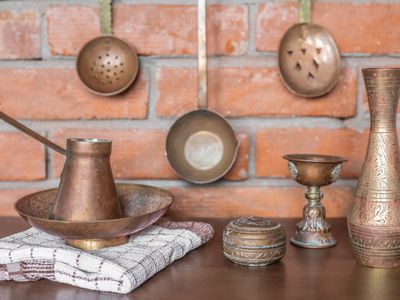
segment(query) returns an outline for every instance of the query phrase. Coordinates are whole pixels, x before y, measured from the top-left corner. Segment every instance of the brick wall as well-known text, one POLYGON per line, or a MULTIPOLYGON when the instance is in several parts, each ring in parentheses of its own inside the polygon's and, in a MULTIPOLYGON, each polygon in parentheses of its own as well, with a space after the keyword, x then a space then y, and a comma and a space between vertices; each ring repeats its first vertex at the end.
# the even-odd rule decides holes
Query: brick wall
MULTIPOLYGON (((366 66, 400 65, 400 1, 315 1, 313 19, 331 30, 342 52, 342 71, 339 84, 330 94, 317 100, 302 99, 289 93, 280 82, 276 67, 278 42, 285 30, 297 20, 297 1, 225 0, 210 0, 208 20, 209 62, 209 107, 228 117, 241 142, 237 163, 222 181, 206 186, 194 186, 178 179, 169 166, 164 154, 164 141, 169 128, 177 117, 196 107, 196 2, 179 0, 126 0, 114 1, 114 33, 132 43, 141 55, 141 71, 138 81, 125 95, 104 99, 87 92, 77 78, 74 68, 74 56, 85 41, 99 34, 99 18, 95 0, 14 0, 0 2, 0 108, 62 145, 67 137, 107 137, 113 140, 112 160, 115 177, 126 181, 156 185, 170 189, 178 196, 169 213, 190 216, 217 216, 260 215, 280 217, 300 216, 304 189, 288 178, 286 162, 280 157, 287 152, 313 152, 342 155, 350 159, 342 173, 343 179, 324 190, 326 196, 324 202, 329 217, 345 216, 352 198, 352 193, 364 158, 369 122, 368 111, 360 68, 366 66)), ((63 158, 0 121, 0 215, 14 215, 12 203, 22 195, 41 189, 57 186, 63 158)))

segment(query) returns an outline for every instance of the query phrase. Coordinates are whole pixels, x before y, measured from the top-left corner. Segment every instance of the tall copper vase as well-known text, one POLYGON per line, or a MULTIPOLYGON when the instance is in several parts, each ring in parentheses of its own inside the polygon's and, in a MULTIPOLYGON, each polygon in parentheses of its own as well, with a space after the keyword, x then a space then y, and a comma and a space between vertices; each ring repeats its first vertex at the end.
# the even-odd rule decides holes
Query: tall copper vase
POLYGON ((400 68, 368 68, 362 70, 368 97, 370 111, 371 123, 368 147, 362 170, 356 190, 353 206, 348 218, 348 227, 350 238, 356 258, 360 263, 368 266, 385 268, 398 267, 400 263, 400 164, 398 140, 396 130, 396 117, 400 85, 400 68))

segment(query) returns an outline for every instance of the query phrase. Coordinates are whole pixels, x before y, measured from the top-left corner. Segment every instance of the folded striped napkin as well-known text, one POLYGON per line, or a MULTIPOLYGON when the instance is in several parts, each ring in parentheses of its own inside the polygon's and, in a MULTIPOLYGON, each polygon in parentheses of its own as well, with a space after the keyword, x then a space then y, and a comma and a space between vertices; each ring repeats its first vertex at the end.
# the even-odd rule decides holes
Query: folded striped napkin
POLYGON ((66 245, 62 239, 51 235, 34 228, 0 239, 0 280, 34 281, 42 278, 93 290, 114 292, 123 294, 129 293, 155 274, 178 259, 182 258, 189 252, 210 240, 213 236, 213 228, 208 224, 200 222, 178 222, 162 221, 138 233, 131 236, 127 244, 91 251, 84 251, 66 245))

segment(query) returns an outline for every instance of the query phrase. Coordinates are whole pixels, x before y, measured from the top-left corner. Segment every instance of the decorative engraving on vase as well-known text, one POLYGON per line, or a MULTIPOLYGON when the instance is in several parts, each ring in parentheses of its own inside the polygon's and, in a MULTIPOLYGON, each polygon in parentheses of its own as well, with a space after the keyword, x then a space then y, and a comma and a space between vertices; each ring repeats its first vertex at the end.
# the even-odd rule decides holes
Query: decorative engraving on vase
POLYGON ((362 70, 367 91, 371 122, 368 147, 358 184, 355 192, 355 196, 352 208, 348 218, 348 226, 350 238, 357 260, 363 264, 374 267, 395 267, 400 265, 400 171, 399 148, 396 127, 396 117, 400 84, 400 69, 393 68, 389 69, 372 68, 362 70))

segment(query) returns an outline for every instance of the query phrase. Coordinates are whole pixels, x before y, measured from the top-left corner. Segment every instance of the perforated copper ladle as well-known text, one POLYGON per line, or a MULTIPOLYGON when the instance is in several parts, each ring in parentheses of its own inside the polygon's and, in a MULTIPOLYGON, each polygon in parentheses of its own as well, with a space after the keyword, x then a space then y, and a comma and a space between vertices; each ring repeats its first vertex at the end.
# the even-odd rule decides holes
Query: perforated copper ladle
POLYGON ((316 24, 310 23, 311 17, 311 0, 299 0, 300 19, 300 23, 294 25, 285 33, 280 42, 279 51, 279 68, 282 80, 287 88, 292 92, 297 95, 308 98, 319 97, 331 91, 337 83, 340 72, 340 55, 334 39, 328 31, 323 27, 316 24))
POLYGON ((126 90, 135 80, 137 76, 139 68, 139 63, 136 51, 126 42, 112 35, 111 0, 98 0, 100 7, 100 23, 102 36, 94 38, 84 45, 77 57, 76 66, 79 77, 84 85, 92 92, 104 96, 110 96, 118 94, 126 90))

